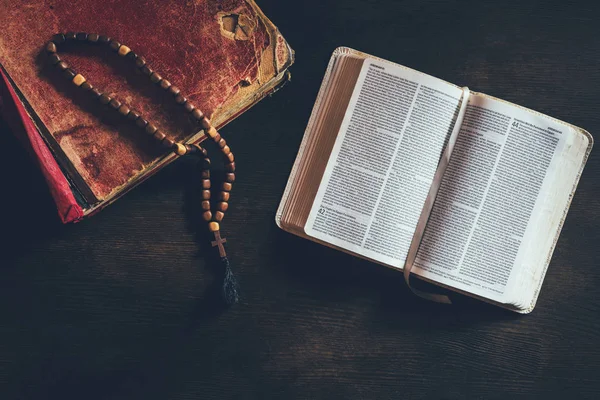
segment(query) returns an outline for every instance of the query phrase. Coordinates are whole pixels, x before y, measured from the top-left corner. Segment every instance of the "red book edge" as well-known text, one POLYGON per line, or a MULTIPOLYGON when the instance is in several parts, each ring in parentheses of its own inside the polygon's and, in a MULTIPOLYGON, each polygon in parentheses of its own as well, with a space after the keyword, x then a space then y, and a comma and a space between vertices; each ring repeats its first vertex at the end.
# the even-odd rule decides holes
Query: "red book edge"
POLYGON ((39 133, 37 128, 21 102, 4 71, 0 67, 0 112, 14 134, 23 144, 37 163, 46 181, 57 208, 60 219, 64 223, 78 222, 84 217, 83 209, 77 202, 72 192, 69 184, 48 147, 39 133))

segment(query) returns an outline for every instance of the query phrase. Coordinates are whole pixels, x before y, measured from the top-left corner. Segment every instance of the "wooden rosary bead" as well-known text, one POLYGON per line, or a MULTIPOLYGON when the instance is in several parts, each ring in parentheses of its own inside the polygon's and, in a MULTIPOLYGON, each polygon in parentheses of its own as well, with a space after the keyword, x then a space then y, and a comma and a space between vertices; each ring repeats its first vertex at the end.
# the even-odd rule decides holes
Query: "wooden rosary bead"
POLYGON ((104 105, 109 104, 109 103, 112 99, 108 94, 104 93, 99 98, 99 102, 104 105))
POLYGON ((220 227, 218 222, 210 222, 209 225, 209 229, 211 232, 215 232, 220 230, 220 227))
POLYGON ((162 76, 156 72, 154 72, 150 75, 150 79, 152 83, 158 83, 162 80, 162 76))
POLYGON ((211 211, 205 211, 203 214, 203 219, 208 222, 209 221, 212 219, 212 215, 211 211))
POLYGON ((201 178, 206 179, 210 178, 210 170, 203 170, 201 173, 201 178))
POLYGON ((92 43, 97 43, 99 39, 100 36, 97 34, 93 33, 88 35, 87 40, 92 43))
POLYGON ((175 98, 175 102, 180 105, 185 103, 186 101, 187 103, 187 98, 184 96, 180 94, 178 94, 175 98))
POLYGON ((195 109, 194 105, 190 102, 189 101, 185 103, 183 107, 186 112, 190 113, 195 109))
POLYGON ((67 41, 75 40, 76 38, 76 33, 74 32, 67 32, 65 35, 66 42, 67 41))
POLYGON ((235 172, 235 163, 233 162, 225 165, 225 170, 229 172, 235 172))
POLYGON ((227 156, 227 160, 230 162, 234 162, 235 159, 233 153, 230 152, 227 156))
POLYGON ((64 34, 54 34, 51 41, 58 45, 64 43, 66 39, 64 34))
POLYGON ((86 81, 82 83, 80 87, 84 90, 87 91, 92 89, 94 87, 88 82, 86 81))
POLYGON ((138 57, 136 53, 132 51, 129 51, 125 57, 125 58, 134 62, 137 58, 138 57))
POLYGON ((103 44, 107 44, 109 43, 111 39, 106 35, 100 35, 98 39, 98 43, 103 44))
POLYGON ((63 71, 67 69, 68 68, 68 64, 64 61, 61 61, 57 63, 56 66, 59 71, 63 71))
POLYGON ((62 61, 61 60, 59 56, 56 54, 54 53, 49 56, 49 60, 52 65, 55 65, 62 61))
POLYGON ((214 142, 217 143, 221 141, 222 139, 221 135, 218 132, 213 139, 214 142))
POLYGON ((200 109, 196 108, 192 111, 192 116, 196 119, 201 121, 204 116, 204 115, 200 109))
POLYGON ((176 142, 174 151, 177 155, 181 156, 185 155, 187 152, 185 145, 178 143, 177 144, 176 142))
POLYGON ((219 202, 217 205, 218 210, 222 212, 223 212, 227 211, 228 207, 228 203, 226 202, 219 202))
POLYGON ((222 185, 222 187, 223 191, 230 192, 232 188, 232 184, 227 182, 224 182, 222 185))
POLYGON ((167 137, 165 137, 161 142, 163 146, 169 149, 173 148, 173 147, 175 144, 175 142, 171 139, 167 137))
POLYGON ((148 125, 148 121, 142 117, 140 116, 136 121, 136 125, 141 128, 143 129, 148 125))
POLYGON ((203 179, 202 182, 202 188, 205 189, 210 189, 211 185, 211 183, 210 179, 203 179))
POLYGON ((167 80, 166 79, 162 79, 160 82, 160 87, 165 90, 170 88, 171 87, 171 83, 167 80))
POLYGON ((233 183, 235 180, 235 174, 233 173, 226 173, 225 176, 225 181, 231 183, 233 183))
POLYGON ((128 115, 128 119, 129 119, 133 121, 137 120, 140 116, 140 114, 137 110, 131 109, 128 115))
POLYGON ((116 99, 113 98, 109 103, 109 106, 116 110, 117 110, 121 107, 122 103, 116 99))
POLYGON ((76 34, 76 40, 81 41, 86 41, 88 37, 88 34, 83 32, 80 32, 76 34))
POLYGON ((109 43, 109 48, 114 51, 117 52, 121 45, 121 43, 114 39, 112 39, 109 43))
POLYGON ((206 133, 209 137, 214 138, 217 134, 218 133, 216 129, 212 126, 211 126, 206 133))
POLYGON ((216 211, 214 216, 214 220, 218 222, 221 222, 224 216, 224 213, 221 211, 216 211))
POLYGON ((118 109, 119 114, 120 114, 123 116, 128 116, 131 110, 130 109, 126 104, 122 104, 118 109))
POLYGON ((86 79, 83 75, 79 74, 78 74, 73 77, 72 82, 77 86, 81 86, 86 80, 86 79))
POLYGON ((137 60, 136 58, 135 63, 136 67, 140 68, 140 69, 145 66, 146 62, 146 61, 144 57, 137 57, 137 60))
POLYGON ((180 89, 176 86, 170 86, 169 90, 168 88, 169 93, 175 96, 179 95, 180 91, 180 89))
POLYGON ((188 154, 189 153, 197 153, 199 151, 198 148, 192 145, 187 144, 185 146, 188 154))
POLYGON ((148 123, 145 128, 145 132, 149 134, 149 135, 153 135, 158 129, 154 124, 150 123, 148 123))
POLYGON ((56 53, 57 49, 56 45, 54 42, 50 41, 46 46, 45 48, 47 53, 56 53))
POLYGON ((209 200, 206 200, 202 201, 201 205, 202 205, 203 210, 210 210, 210 202, 209 200))
POLYGON ((160 142, 167 136, 160 130, 156 130, 153 135, 156 140, 160 142))
POLYGON ((225 201, 229 201, 230 196, 230 192, 220 192, 219 199, 220 200, 225 201))
POLYGON ((131 52, 131 50, 128 46, 122 45, 120 45, 117 51, 117 54, 122 57, 126 56, 127 55, 131 52))
POLYGON ((204 148, 198 144, 194 144, 193 146, 197 148, 197 150, 203 157, 201 158, 202 160, 209 157, 206 155, 208 154, 205 148, 204 148))
POLYGON ((221 149, 223 148, 227 145, 225 139, 223 139, 221 138, 217 143, 217 144, 221 149))
POLYGON ((72 69, 71 68, 67 68, 67 69, 63 71, 63 73, 64 77, 70 80, 71 80, 76 76, 76 72, 72 69))
POLYGON ((212 126, 209 119, 205 116, 204 116, 201 121, 201 126, 202 124, 203 129, 207 130, 208 129, 212 126))
POLYGON ((145 75, 149 76, 154 72, 152 68, 151 68, 146 64, 141 68, 141 72, 145 75))
POLYGON ((229 147, 229 146, 225 145, 222 149, 223 154, 227 155, 231 153, 231 151, 229 147))
POLYGON ((202 193, 202 199, 205 200, 209 200, 211 196, 211 194, 210 190, 203 190, 202 193))
POLYGON ((206 170, 210 168, 211 164, 211 163, 210 159, 206 158, 204 158, 202 162, 202 168, 206 170))
POLYGON ((97 99, 99 99, 101 97, 102 93, 96 88, 92 88, 90 91, 91 95, 92 93, 92 98, 97 99))

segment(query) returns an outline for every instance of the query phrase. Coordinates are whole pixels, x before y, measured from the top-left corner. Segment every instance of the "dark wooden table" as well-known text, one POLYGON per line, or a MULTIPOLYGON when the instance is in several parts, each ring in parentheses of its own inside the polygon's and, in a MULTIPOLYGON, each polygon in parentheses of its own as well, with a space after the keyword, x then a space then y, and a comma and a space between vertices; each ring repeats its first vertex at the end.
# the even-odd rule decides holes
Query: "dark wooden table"
POLYGON ((275 22, 298 53, 291 83, 224 129, 238 160, 239 172, 224 230, 230 241, 229 251, 243 290, 243 302, 227 312, 217 309, 208 295, 213 278, 187 220, 189 163, 178 161, 92 219, 76 225, 60 226, 42 179, 4 127, 0 136, 4 150, 0 162, 2 177, 0 271, 0 399, 34 399, 417 398, 598 398, 600 394, 600 295, 600 151, 593 152, 578 188, 534 313, 524 317, 465 298, 453 307, 428 303, 408 293, 398 273, 286 234, 276 227, 273 218, 331 52, 339 45, 349 46, 540 111, 600 133, 600 12, 596 6, 563 1, 498 3, 443 1, 261 1, 262 10, 275 22))

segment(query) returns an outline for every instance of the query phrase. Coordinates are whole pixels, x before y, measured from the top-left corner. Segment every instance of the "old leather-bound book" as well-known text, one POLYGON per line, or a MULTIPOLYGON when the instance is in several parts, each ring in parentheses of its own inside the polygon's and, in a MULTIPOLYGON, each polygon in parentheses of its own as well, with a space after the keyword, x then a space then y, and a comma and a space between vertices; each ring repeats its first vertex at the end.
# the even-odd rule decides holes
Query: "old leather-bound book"
MULTIPOLYGON (((274 24, 264 15, 253 0, 208 0, 140 2, 132 0, 112 0, 108 2, 84 0, 75 3, 63 0, 24 2, 16 0, 0 0, 0 15, 4 16, 0 37, 0 95, 3 116, 32 152, 48 183, 63 222, 73 222, 96 213, 173 160, 175 156, 139 133, 135 126, 120 121, 67 82, 58 82, 53 77, 43 51, 44 45, 54 34, 67 31, 97 33, 120 40, 169 78, 218 127, 225 125, 265 96, 275 91, 288 80, 288 68, 293 62, 293 52, 274 24)), ((190 144, 202 141, 204 134, 159 88, 148 86, 146 77, 122 66, 118 57, 94 46, 74 46, 63 56, 96 86, 132 105, 174 139, 190 144)))

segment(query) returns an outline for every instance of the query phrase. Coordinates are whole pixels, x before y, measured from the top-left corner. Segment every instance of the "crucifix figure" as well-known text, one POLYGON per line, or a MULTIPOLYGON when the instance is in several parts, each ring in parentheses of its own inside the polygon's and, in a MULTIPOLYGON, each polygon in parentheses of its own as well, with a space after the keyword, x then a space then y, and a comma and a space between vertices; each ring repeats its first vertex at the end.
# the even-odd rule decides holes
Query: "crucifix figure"
POLYGON ((220 231, 218 230, 213 232, 215 240, 211 242, 212 246, 213 247, 218 246, 219 254, 221 258, 226 257, 226 253, 223 244, 226 243, 227 239, 225 238, 221 238, 220 231))

